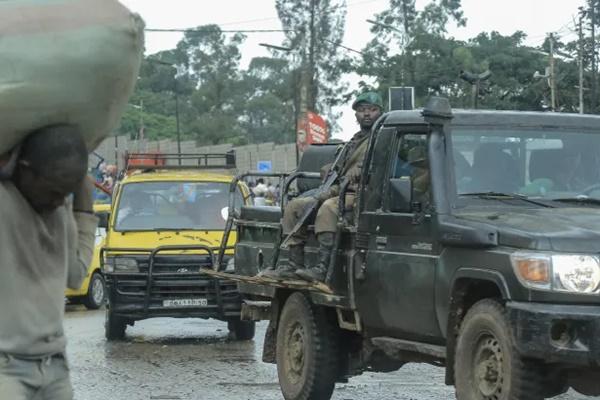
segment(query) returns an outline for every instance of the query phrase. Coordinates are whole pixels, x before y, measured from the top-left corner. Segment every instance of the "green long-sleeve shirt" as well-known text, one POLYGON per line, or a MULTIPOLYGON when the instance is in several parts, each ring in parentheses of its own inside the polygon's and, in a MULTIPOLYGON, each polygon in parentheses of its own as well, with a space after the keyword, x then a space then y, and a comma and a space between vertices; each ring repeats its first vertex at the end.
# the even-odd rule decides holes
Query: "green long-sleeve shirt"
MULTIPOLYGON (((358 169, 358 173, 362 169, 362 165, 368 146, 370 135, 359 130, 344 147, 341 151, 347 152, 345 153, 341 162, 339 176, 340 178, 347 177, 353 169, 358 169)), ((328 190, 319 194, 318 197, 321 201, 338 196, 340 189, 339 184, 336 183, 328 190)), ((358 186, 357 182, 350 182, 350 184, 346 191, 352 192, 356 192, 358 186)), ((327 170, 333 166, 329 164, 325 167, 327 170)))
POLYGON ((34 211, 15 186, 9 181, 0 181, 0 352, 23 357, 43 357, 64 352, 66 343, 63 327, 64 305, 64 287, 79 288, 85 275, 93 253, 94 239, 97 217, 86 213, 73 213, 69 205, 62 206, 50 214, 43 216, 34 211))

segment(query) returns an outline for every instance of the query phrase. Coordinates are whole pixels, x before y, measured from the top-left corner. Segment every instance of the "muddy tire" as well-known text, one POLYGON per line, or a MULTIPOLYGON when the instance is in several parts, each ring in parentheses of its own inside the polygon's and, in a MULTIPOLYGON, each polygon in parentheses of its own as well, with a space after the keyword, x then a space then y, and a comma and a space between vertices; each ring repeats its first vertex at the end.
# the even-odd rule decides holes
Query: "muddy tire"
POLYGON ((105 282, 103 278, 98 272, 94 272, 91 278, 89 283, 87 295, 83 297, 82 302, 86 308, 93 310, 97 309, 104 305, 106 300, 106 287, 105 282))
POLYGON ((127 321, 122 317, 118 316, 113 313, 108 306, 106 311, 105 328, 105 336, 108 341, 119 340, 123 340, 125 336, 125 333, 127 325, 127 321))
POLYGON ((233 321, 228 321, 228 327, 229 331, 233 334, 236 340, 243 341, 252 340, 255 335, 255 322, 253 321, 231 320, 233 321))
POLYGON ((312 305, 302 293, 294 293, 287 300, 283 308, 278 326, 277 335, 276 354, 278 377, 283 396, 287 400, 326 400, 330 399, 334 389, 337 376, 339 362, 338 341, 338 329, 336 323, 328 317, 324 308, 312 305))
POLYGON ((510 327, 504 307, 496 301, 491 299, 486 299, 478 302, 469 310, 462 323, 457 341, 455 361, 455 374, 456 396, 458 400, 543 400, 543 375, 541 366, 533 361, 521 359, 512 343, 510 327))

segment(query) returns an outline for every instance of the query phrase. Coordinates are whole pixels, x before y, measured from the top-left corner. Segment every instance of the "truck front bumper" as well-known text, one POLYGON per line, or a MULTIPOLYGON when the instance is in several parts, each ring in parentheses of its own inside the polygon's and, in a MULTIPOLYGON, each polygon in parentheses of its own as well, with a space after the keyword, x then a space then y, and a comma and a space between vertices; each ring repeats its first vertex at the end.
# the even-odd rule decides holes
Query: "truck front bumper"
POLYGON ((560 305, 537 303, 507 302, 506 306, 510 322, 512 326, 514 343, 518 351, 522 356, 542 360, 549 363, 559 363, 585 367, 596 367, 600 365, 600 306, 570 305, 560 305))
POLYGON ((107 274, 107 285, 109 306, 116 315, 135 320, 157 317, 178 317, 211 318, 224 320, 233 319, 239 319, 242 305, 242 299, 239 293, 236 282, 211 278, 198 274, 194 276, 155 276, 148 292, 148 274, 107 274), (196 301, 202 301, 203 305, 167 305, 171 300, 196 301))

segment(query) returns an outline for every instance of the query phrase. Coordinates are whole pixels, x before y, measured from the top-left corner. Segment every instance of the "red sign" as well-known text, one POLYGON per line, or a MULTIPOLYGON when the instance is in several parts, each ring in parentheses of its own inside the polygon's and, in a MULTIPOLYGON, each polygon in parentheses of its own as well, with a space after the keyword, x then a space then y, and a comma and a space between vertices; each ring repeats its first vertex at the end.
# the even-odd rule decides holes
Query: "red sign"
POLYGON ((328 142, 327 124, 323 118, 317 114, 312 112, 308 112, 299 118, 297 126, 297 145, 300 152, 304 152, 307 147, 312 144, 320 144, 328 142))

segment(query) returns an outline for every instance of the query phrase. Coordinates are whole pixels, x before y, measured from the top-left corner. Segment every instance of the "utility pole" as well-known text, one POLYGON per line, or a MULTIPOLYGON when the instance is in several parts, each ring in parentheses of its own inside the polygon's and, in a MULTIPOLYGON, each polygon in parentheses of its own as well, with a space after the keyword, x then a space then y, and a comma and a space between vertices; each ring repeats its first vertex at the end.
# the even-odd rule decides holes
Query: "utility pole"
POLYGON ((178 156, 179 165, 183 164, 182 163, 181 156, 181 140, 180 129, 179 106, 179 99, 178 92, 177 77, 176 75, 174 82, 175 109, 176 123, 177 142, 177 146, 179 157, 178 156))
POLYGON ((307 76, 304 82, 305 85, 307 85, 306 89, 307 93, 306 109, 300 111, 304 112, 316 110, 316 99, 315 76, 315 55, 316 33, 316 29, 315 25, 316 21, 316 11, 319 0, 311 0, 310 9, 310 23, 309 30, 310 34, 309 43, 308 66, 308 71, 306 71, 307 76))
MULTIPOLYGON (((299 151, 297 143, 298 124, 300 120, 300 116, 308 111, 308 90, 306 64, 306 52, 303 47, 299 68, 295 68, 292 72, 293 78, 294 93, 293 97, 294 119, 293 124, 294 138, 294 142, 296 142, 296 166, 299 162, 299 151)), ((292 54, 293 58, 292 66, 296 67, 297 61, 296 53, 293 48, 263 43, 259 43, 260 46, 267 48, 292 54)))
POLYGON ((596 114, 597 101, 596 97, 597 87, 597 74, 596 51, 595 33, 596 17, 596 0, 592 0, 590 3, 591 9, 590 11, 591 15, 591 42, 592 70, 591 93, 591 112, 596 114))
POLYGON ((139 107, 140 113, 140 128, 139 132, 138 149, 138 153, 139 151, 139 140, 144 140, 145 133, 144 130, 145 130, 144 125, 144 106, 143 99, 140 99, 140 103, 139 107))
MULTIPOLYGON (((176 132, 177 138, 177 144, 178 154, 181 154, 181 138, 180 129, 179 106, 179 98, 178 94, 179 90, 178 85, 178 80, 179 70, 176 64, 157 59, 147 58, 146 61, 154 63, 164 65, 171 67, 175 69, 175 73, 173 79, 173 89, 175 101, 176 132)), ((179 165, 182 165, 181 157, 178 157, 179 165)))
POLYGON ((579 43, 578 59, 579 73, 579 113, 584 115, 584 98, 583 94, 584 88, 584 69, 583 60, 584 48, 583 25, 583 12, 580 12, 578 27, 579 43))
POLYGON ((554 48, 554 37, 553 33, 550 33, 549 38, 550 53, 549 58, 549 62, 550 66, 549 71, 549 81, 551 93, 551 109, 553 112, 557 112, 556 95, 556 78, 555 71, 554 48))

